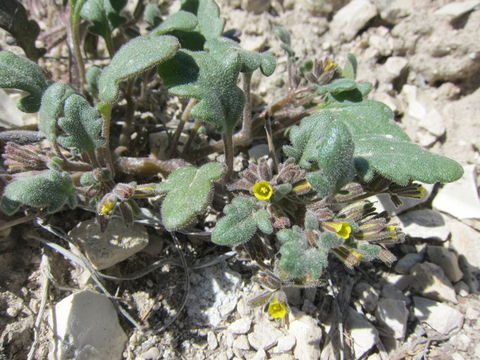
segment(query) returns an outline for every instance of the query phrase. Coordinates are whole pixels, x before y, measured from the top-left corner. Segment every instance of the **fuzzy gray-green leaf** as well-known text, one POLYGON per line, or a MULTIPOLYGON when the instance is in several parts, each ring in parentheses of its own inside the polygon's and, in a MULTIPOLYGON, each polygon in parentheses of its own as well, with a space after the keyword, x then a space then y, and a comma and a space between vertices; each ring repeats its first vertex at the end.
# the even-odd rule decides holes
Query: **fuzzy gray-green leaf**
POLYGON ((235 246, 242 244, 250 240, 255 235, 258 226, 262 232, 269 233, 273 231, 272 227, 267 225, 268 217, 265 210, 260 208, 258 204, 258 200, 254 198, 237 197, 233 199, 231 203, 224 208, 225 216, 218 221, 212 233, 212 242, 220 245, 235 246))
POLYGON ((22 90, 30 94, 23 97, 18 101, 17 106, 21 111, 30 113, 39 111, 42 95, 48 85, 43 74, 42 70, 38 65, 22 56, 19 56, 9 51, 0 51, 0 88, 9 88, 22 90))
POLYGON ((180 10, 180 11, 172 15, 167 18, 159 25, 151 31, 151 34, 158 35, 166 34, 176 30, 185 31, 193 31, 198 24, 197 17, 191 13, 186 11, 180 10))
POLYGON ((237 52, 233 50, 229 50, 221 54, 211 53, 204 51, 179 50, 173 58, 163 63, 158 67, 158 71, 170 93, 178 96, 195 98, 201 100, 192 108, 192 116, 215 124, 225 129, 232 130, 241 117, 245 99, 242 90, 236 85, 241 66, 240 58, 237 52))
POLYGON ((64 111, 64 105, 67 98, 77 92, 68 84, 61 82, 55 82, 49 86, 43 95, 39 112, 39 130, 52 142, 56 143, 57 133, 57 121, 64 111))
POLYGON ((92 25, 88 29, 93 33, 99 35, 105 38, 111 36, 112 31, 121 24, 125 22, 126 19, 120 15, 120 12, 127 2, 127 0, 87 0, 81 10, 81 16, 85 19, 90 21, 92 25))
POLYGON ((87 70, 86 77, 87 83, 85 84, 85 88, 94 98, 98 98, 98 94, 99 92, 98 88, 98 84, 102 71, 101 67, 96 66, 92 66, 87 70))
POLYGON ((129 41, 117 51, 110 64, 103 70, 99 80, 99 99, 104 102, 113 104, 117 99, 119 95, 119 83, 142 73, 174 56, 180 45, 178 41, 175 37, 167 35, 161 36, 140 36, 129 41))
POLYGON ((207 39, 219 37, 223 32, 225 24, 225 20, 220 17, 220 11, 218 6, 214 0, 199 0, 198 3, 197 15, 198 21, 198 29, 201 34, 207 39))
POLYGON ((58 122, 59 127, 64 130, 66 134, 58 136, 58 143, 64 147, 77 149, 80 153, 89 152, 104 144, 104 140, 101 136, 101 132, 103 120, 100 114, 95 108, 91 107, 87 100, 80 95, 74 94, 66 99, 64 109, 64 117, 60 118, 58 122))
POLYGON ((197 169, 191 166, 181 167, 170 174, 167 180, 157 185, 156 189, 158 192, 167 194, 162 204, 161 209, 162 222, 166 229, 172 231, 189 225, 197 215, 203 213, 211 201, 213 193, 213 181, 221 177, 223 173, 223 166, 217 163, 208 163, 197 169))
POLYGON ((9 214, 15 213, 21 205, 26 205, 37 208, 44 208, 51 213, 59 210, 66 204, 73 208, 76 204, 76 198, 72 181, 69 175, 65 172, 51 170, 42 174, 22 177, 15 180, 8 184, 4 191, 1 202, 1 206, 4 211, 9 214))

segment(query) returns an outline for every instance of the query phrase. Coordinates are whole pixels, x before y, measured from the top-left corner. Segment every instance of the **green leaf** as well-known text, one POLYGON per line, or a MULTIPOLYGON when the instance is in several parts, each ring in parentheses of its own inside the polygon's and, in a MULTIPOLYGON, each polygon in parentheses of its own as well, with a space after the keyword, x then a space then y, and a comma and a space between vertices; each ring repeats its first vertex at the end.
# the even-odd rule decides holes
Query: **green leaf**
POLYGON ((41 174, 18 178, 6 186, 0 205, 5 212, 10 215, 15 213, 21 205, 26 205, 38 208, 46 208, 49 214, 59 210, 67 203, 72 209, 76 206, 77 202, 72 181, 69 175, 65 172, 51 170, 41 174))
POLYGON ((343 122, 350 132, 355 146, 354 159, 357 174, 365 181, 370 181, 376 172, 400 185, 405 185, 410 181, 415 180, 427 183, 444 182, 453 182, 462 176, 463 170, 460 164, 446 157, 432 153, 411 142, 407 134, 397 125, 393 121, 393 113, 385 104, 376 101, 366 100, 358 103, 331 104, 317 113, 303 120, 310 124, 316 121, 325 124, 332 120, 343 122))
POLYGON ((270 214, 260 207, 258 202, 255 198, 235 197, 229 205, 225 206, 224 210, 225 216, 218 221, 212 233, 212 242, 220 245, 235 246, 242 244, 250 240, 255 234, 258 228, 264 233, 269 234, 273 232, 273 228, 270 221, 270 226, 266 225, 270 214))
POLYGON ((95 108, 91 107, 87 100, 79 95, 75 94, 68 97, 65 102, 64 111, 64 117, 59 119, 58 124, 67 134, 58 137, 58 143, 67 148, 76 148, 80 153, 87 152, 91 152, 97 147, 103 145, 105 140, 101 137, 102 123, 103 123, 101 115, 95 108))
POLYGON ((36 21, 28 19, 27 13, 23 5, 18 0, 2 0, 0 3, 0 27, 11 34, 15 39, 16 45, 20 46, 24 51, 27 57, 35 61, 45 53, 45 49, 36 48, 35 43, 40 31, 40 28, 36 21))
POLYGON ((180 45, 177 39, 172 36, 164 35, 166 36, 140 36, 131 40, 124 45, 117 51, 110 64, 103 70, 98 83, 99 89, 99 98, 101 101, 113 104, 118 99, 119 93, 119 83, 142 73, 174 56, 180 45))
POLYGON ((48 85, 43 74, 42 70, 38 65, 22 56, 18 56, 9 51, 0 51, 0 88, 10 88, 22 90, 30 94, 23 97, 18 101, 17 106, 21 111, 29 113, 38 111, 40 107, 42 95, 48 85))
POLYGON ((91 22, 92 26, 89 27, 89 31, 105 38, 111 37, 111 34, 114 29, 126 21, 124 17, 120 16, 120 12, 127 2, 127 0, 87 0, 81 10, 81 17, 91 22))
POLYGON ((207 39, 219 37, 223 32, 225 24, 225 20, 220 17, 220 11, 218 6, 214 0, 199 0, 198 5, 197 13, 196 13, 198 20, 198 29, 201 34, 207 39))
POLYGON ((101 68, 97 66, 92 66, 87 70, 86 77, 87 82, 85 86, 85 88, 94 98, 98 98, 98 92, 99 94, 98 86, 98 82, 102 72, 101 68))
POLYGON ((350 53, 347 56, 347 62, 344 67, 341 71, 342 75, 342 77, 348 79, 355 80, 357 75, 357 61, 355 55, 354 55, 350 53))
POLYGON ((245 101, 244 94, 237 85, 237 81, 241 66, 240 58, 237 52, 233 50, 229 50, 222 54, 217 55, 204 51, 179 50, 174 57, 158 66, 158 72, 164 81, 164 85, 168 87, 171 94, 183 97, 191 97, 200 100, 192 109, 192 116, 196 118, 211 122, 218 126, 231 131, 240 119, 245 101))
POLYGON ((162 204, 161 209, 162 222, 167 230, 172 231, 189 225, 197 215, 202 214, 211 202, 213 194, 213 181, 221 177, 223 173, 223 166, 217 163, 207 163, 198 169, 190 166, 181 167, 170 174, 167 180, 157 185, 156 189, 158 192, 167 194, 162 204))
POLYGON ((61 82, 55 82, 47 88, 42 97, 41 106, 39 112, 39 129, 47 138, 50 142, 56 143, 57 133, 57 121, 64 111, 64 103, 68 97, 76 93, 76 91, 68 84, 61 82))
POLYGON ((338 79, 336 79, 330 83, 329 83, 325 85, 318 85, 314 88, 316 88, 316 92, 321 95, 328 93, 337 94, 347 91, 351 90, 356 89, 357 85, 355 81, 350 79, 342 78, 338 79))
POLYGON ((250 51, 242 49, 239 43, 227 38, 219 37, 220 38, 209 39, 205 44, 205 49, 209 50, 215 57, 219 57, 231 50, 235 51, 238 53, 241 65, 241 72, 245 72, 247 73, 252 72, 258 68, 260 68, 263 74, 267 76, 271 75, 274 71, 276 66, 275 58, 272 53, 268 52, 260 53, 254 51, 250 51))
POLYGON ((170 16, 154 29, 153 29, 150 34, 159 35, 170 33, 176 30, 185 31, 193 31, 198 23, 196 16, 191 13, 186 11, 180 10, 180 11, 170 16))
POLYGON ((149 24, 150 28, 156 27, 157 26, 162 22, 162 18, 160 10, 157 4, 149 3, 145 5, 145 6, 143 14, 143 18, 146 23, 149 24))

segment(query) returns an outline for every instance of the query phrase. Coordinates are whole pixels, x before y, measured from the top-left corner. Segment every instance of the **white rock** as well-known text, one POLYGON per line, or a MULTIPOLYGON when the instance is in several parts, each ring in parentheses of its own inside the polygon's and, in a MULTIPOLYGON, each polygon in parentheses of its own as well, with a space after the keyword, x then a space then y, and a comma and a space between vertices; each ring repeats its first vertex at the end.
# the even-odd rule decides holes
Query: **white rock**
POLYGON ((374 346, 379 340, 378 335, 379 337, 378 331, 364 316, 353 309, 349 307, 349 310, 346 323, 346 327, 349 332, 352 339, 355 358, 359 359, 374 346))
POLYGON ((397 262, 394 267, 394 271, 401 274, 408 274, 414 266, 423 260, 423 254, 419 253, 409 253, 404 256, 399 260, 397 262))
POLYGON ((413 276, 413 280, 411 286, 416 292, 424 296, 435 300, 444 301, 450 301, 454 303, 457 303, 455 291, 450 281, 445 275, 442 269, 436 264, 425 262, 414 266, 411 271, 411 275, 413 276))
POLYGON ((143 225, 135 224, 132 226, 126 227, 122 219, 111 219, 105 232, 101 232, 98 224, 93 220, 82 221, 68 233, 80 246, 83 251, 94 267, 99 270, 110 267, 128 258, 146 247, 148 243, 148 234, 146 229, 143 225))
POLYGON ((252 359, 253 360, 265 360, 267 359, 267 355, 264 349, 259 349, 255 355, 252 359))
POLYGON ((432 204, 433 208, 451 215, 459 219, 480 219, 480 202, 477 189, 476 176, 476 170, 475 165, 464 166, 464 174, 462 178, 452 183, 445 184, 435 197, 432 204))
POLYGON ((259 323, 255 324, 253 332, 248 334, 248 340, 251 346, 256 350, 262 349, 267 350, 271 348, 277 344, 279 338, 283 335, 281 331, 275 328, 270 321, 264 320, 259 323))
POLYGON ((398 215, 416 206, 425 202, 429 199, 435 185, 429 184, 422 184, 422 185, 425 189, 425 196, 419 199, 413 198, 401 197, 402 204, 400 206, 396 207, 391 200, 389 194, 381 194, 367 199, 374 202, 378 212, 386 211, 390 214, 394 215, 398 215))
POLYGON ((436 211, 428 209, 421 209, 408 212, 399 216, 403 231, 412 238, 421 238, 425 239, 429 238, 444 241, 448 238, 450 231, 442 214, 436 211))
POLYGON ((317 321, 311 317, 306 315, 301 315, 300 317, 290 323, 289 333, 295 337, 296 341, 296 345, 294 351, 294 355, 296 359, 309 360, 319 360, 321 352, 319 345, 322 338, 322 329, 317 325, 317 321))
POLYGON ((471 266, 478 268, 480 268, 480 233, 472 228, 456 220, 450 218, 449 225, 452 233, 451 240, 451 246, 458 254, 460 256, 464 257, 471 266))
POLYGON ((409 16, 412 9, 415 9, 415 0, 374 0, 380 14, 381 18, 391 24, 395 24, 401 21, 405 17, 409 16))
POLYGON ((353 39, 359 31, 363 29, 371 19, 377 15, 377 9, 369 0, 354 0, 339 10, 335 15, 330 25, 333 32, 344 37, 345 40, 349 41, 353 39))
POLYGON ((419 120, 423 119, 427 115, 427 110, 426 106, 418 100, 417 95, 417 87, 412 85, 404 85, 402 88, 402 93, 406 98, 408 105, 407 113, 412 117, 419 120))
POLYGON ((461 333, 452 337, 450 341, 453 344, 457 350, 464 351, 468 351, 468 348, 471 343, 471 339, 466 335, 461 333))
POLYGON ((224 263, 213 266, 193 272, 190 276, 191 282, 191 288, 187 310, 190 319, 194 324, 203 326, 208 325, 214 327, 218 326, 235 308, 238 301, 238 289, 241 284, 241 276, 227 267, 224 263))
POLYGON ((24 127, 30 125, 34 125, 38 122, 36 114, 24 113, 17 108, 16 104, 20 97, 19 94, 9 94, 2 89, 0 89, 0 125, 6 128, 15 128, 24 127))
POLYGON ((151 348, 141 354, 141 359, 146 360, 156 360, 160 359, 161 355, 160 352, 157 347, 151 347, 151 348))
POLYGON ((443 116, 438 110, 434 108, 430 108, 427 112, 425 116, 423 117, 419 123, 419 126, 426 130, 430 133, 437 137, 440 137, 444 135, 446 131, 445 121, 443 116))
POLYGON ((434 14, 438 15, 451 16, 455 18, 460 16, 475 9, 480 4, 480 0, 472 0, 466 1, 456 2, 450 3, 435 11, 434 14))
POLYGON ((354 286, 354 291, 355 295, 358 299, 363 308, 367 312, 373 312, 376 308, 379 296, 378 291, 374 287, 369 284, 365 282, 360 282, 354 286))
POLYGON ((241 335, 236 338, 233 343, 233 347, 242 350, 248 350, 250 349, 250 345, 248 339, 246 335, 241 335))
POLYGON ((273 348, 272 352, 276 354, 278 354, 288 352, 293 349, 296 343, 296 340, 294 336, 290 334, 283 336, 278 339, 278 344, 277 346, 273 348))
POLYGON ((452 360, 465 360, 465 359, 460 353, 456 352, 457 353, 453 353, 451 356, 452 360))
POLYGON ((403 339, 405 336, 407 327, 408 313, 405 302, 401 300, 391 299, 379 299, 378 305, 376 313, 376 317, 379 322, 385 329, 389 333, 396 339, 403 339))
POLYGON ((79 359, 112 360, 121 359, 127 337, 119 324, 116 310, 110 300, 104 295, 88 290, 84 290, 71 295, 56 304, 49 319, 50 326, 56 332, 54 336, 58 340, 55 352, 51 350, 49 359, 53 359, 56 354, 56 359, 63 360, 72 358, 79 359))
POLYGON ((215 350, 218 346, 218 341, 216 336, 214 332, 213 331, 209 331, 207 334, 207 339, 208 349, 211 350, 215 350))
POLYGON ((243 0, 242 3, 242 8, 248 12, 252 12, 256 14, 259 14, 263 12, 268 10, 270 6, 270 0, 243 0))
POLYGON ((427 323, 430 327, 443 334, 447 334, 456 329, 461 328, 464 318, 462 314, 457 310, 445 304, 425 298, 414 296, 413 299, 415 308, 414 311, 416 317, 421 321, 427 323))
POLYGON ((252 321, 250 318, 242 318, 235 321, 229 325, 228 330, 234 334, 246 334, 250 329, 252 321))
POLYGON ((427 246, 427 253, 429 258, 431 262, 436 264, 442 268, 445 274, 449 279, 453 284, 463 278, 463 274, 459 267, 457 255, 451 251, 443 247, 439 246, 427 246))
POLYGON ((384 66, 388 73, 392 76, 392 80, 398 78, 406 68, 408 64, 408 60, 404 57, 392 56, 387 59, 384 65, 384 66))

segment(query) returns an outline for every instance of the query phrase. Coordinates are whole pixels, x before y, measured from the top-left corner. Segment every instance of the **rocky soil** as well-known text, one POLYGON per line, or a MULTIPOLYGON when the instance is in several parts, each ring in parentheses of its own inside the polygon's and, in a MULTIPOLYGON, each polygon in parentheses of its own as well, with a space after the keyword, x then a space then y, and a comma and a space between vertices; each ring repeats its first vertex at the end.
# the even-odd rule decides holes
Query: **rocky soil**
MULTIPOLYGON (((199 238, 192 238, 183 249, 192 268, 188 281, 179 263, 162 262, 154 272, 133 281, 108 281, 108 292, 121 298, 120 305, 148 329, 136 329, 122 316, 115 316, 118 310, 89 290, 74 294, 77 288, 94 289, 94 281, 71 258, 67 260, 45 245, 21 237, 25 229, 19 226, 0 234, 0 359, 35 359, 45 359, 54 354, 80 359, 270 359, 333 359, 342 357, 348 359, 445 359, 464 360, 480 358, 480 285, 480 203, 477 184, 480 159, 480 1, 408 0, 219 0, 228 28, 240 29, 243 46, 252 50, 271 49, 279 59, 277 70, 270 78, 253 77, 254 106, 258 109, 285 95, 286 59, 272 31, 273 26, 281 25, 290 31, 295 52, 302 59, 332 59, 342 65, 347 53, 355 53, 359 63, 359 79, 373 82, 372 98, 385 102, 394 110, 396 120, 416 142, 436 153, 445 154, 461 163, 465 170, 464 177, 457 183, 427 186, 428 194, 423 200, 410 200, 397 209, 387 198, 376 198, 378 207, 394 211, 408 236, 405 243, 392 249, 399 259, 392 268, 364 265, 349 276, 330 274, 330 279, 343 287, 326 284, 318 288, 287 290, 290 309, 286 322, 270 319, 265 309, 248 307, 247 301, 263 290, 251 279, 255 268, 237 256, 235 260, 227 248, 213 250, 199 238), (70 347, 54 342, 54 334, 61 338, 74 323, 81 330, 83 320, 87 323, 93 307, 99 328, 89 328, 89 337, 73 329, 70 347), (55 309, 56 317, 51 317, 50 310, 55 309)), ((114 247, 99 234, 94 244, 82 243, 89 260, 113 276, 134 273, 160 259, 177 254, 176 246, 141 224, 135 234, 126 234, 120 223, 112 235, 121 246, 114 247), (88 255, 90 247, 93 254, 103 253, 100 260, 88 255)), ((0 91, 0 119, 17 125, 25 122, 0 91)), ((257 142, 249 151, 239 155, 237 161, 262 155, 265 145, 257 142)), ((78 224, 56 219, 57 225, 69 230, 78 224)), ((86 220, 80 224, 83 234, 89 225, 86 220)))

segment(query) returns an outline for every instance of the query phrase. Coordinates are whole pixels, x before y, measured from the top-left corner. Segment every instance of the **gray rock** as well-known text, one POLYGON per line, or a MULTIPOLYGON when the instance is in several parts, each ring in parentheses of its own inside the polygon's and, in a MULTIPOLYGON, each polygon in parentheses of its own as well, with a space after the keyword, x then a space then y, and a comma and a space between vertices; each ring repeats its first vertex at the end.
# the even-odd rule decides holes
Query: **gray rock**
POLYGON ((294 336, 296 340, 296 345, 294 351, 294 355, 296 359, 309 360, 315 360, 319 359, 321 353, 319 344, 322 338, 322 329, 317 325, 317 321, 311 317, 306 315, 301 315, 300 317, 290 323, 290 326, 288 330, 290 334, 294 336))
POLYGON ((466 259, 466 260, 472 267, 480 268, 480 233, 467 225, 463 224, 463 223, 453 219, 449 219, 448 224, 452 232, 451 241, 451 247, 456 251, 458 255, 466 259))
POLYGON ((463 274, 459 267, 457 255, 451 251, 443 247, 439 246, 427 246, 427 253, 429 258, 431 262, 436 264, 442 268, 445 274, 449 279, 453 284, 463 278, 463 274))
POLYGON ((263 12, 268 10, 270 6, 270 0, 242 0, 242 8, 248 12, 252 12, 256 14, 259 14, 263 12))
POLYGON ((252 321, 250 318, 242 318, 235 321, 228 326, 228 330, 234 334, 246 334, 250 329, 252 321))
POLYGON ((141 354, 141 359, 148 360, 157 360, 161 358, 161 354, 157 347, 151 347, 146 351, 141 354))
POLYGON ((396 287, 392 285, 388 284, 384 285, 381 292, 381 297, 386 298, 395 299, 404 301, 407 305, 410 303, 410 299, 406 296, 396 287))
POLYGON ((451 338, 449 342, 453 344, 457 350, 463 351, 467 352, 470 344, 471 344, 471 340, 467 335, 463 334, 457 334, 451 338))
POLYGON ((382 274, 382 278, 381 283, 384 284, 388 284, 396 287, 400 290, 402 291, 409 287, 413 279, 414 278, 410 275, 401 275, 387 272, 382 274))
POLYGON ((346 323, 346 327, 349 332, 352 339, 353 346, 355 358, 358 359, 360 358, 367 352, 378 342, 379 338, 378 330, 361 314, 357 312, 353 309, 349 307, 349 310, 346 323))
POLYGON ((399 260, 397 262, 394 267, 394 271, 401 274, 408 274, 414 266, 422 261, 424 257, 422 253, 409 253, 404 256, 399 260))
POLYGON ((424 322, 437 331, 443 334, 447 334, 456 329, 461 328, 464 320, 463 315, 457 310, 445 304, 421 297, 413 296, 414 306, 414 311, 415 315, 420 321, 424 322))
POLYGON ((454 287, 456 294, 458 294, 460 296, 464 297, 468 296, 470 292, 470 288, 469 287, 465 282, 461 281, 457 282, 454 287))
POLYGON ((135 224, 132 226, 126 227, 122 219, 111 219, 105 232, 101 232, 99 226, 94 219, 81 222, 68 233, 81 248, 94 267, 99 270, 108 268, 128 258, 146 247, 148 243, 148 234, 146 229, 143 225, 135 224))
POLYGON ((375 5, 376 5, 381 18, 391 24, 396 24, 406 17, 411 13, 411 9, 415 9, 415 0, 375 0, 375 5))
POLYGON ((396 339, 402 339, 405 337, 407 325, 408 317, 409 314, 405 302, 401 300, 391 299, 379 299, 378 305, 376 313, 376 317, 379 322, 382 326, 390 335, 396 339))
POLYGON ((349 41, 353 39, 359 31, 363 29, 371 19, 377 15, 377 9, 369 0, 354 0, 339 10, 335 15, 330 25, 332 31, 342 37, 347 41, 349 41))
POLYGON ((480 5, 480 0, 470 0, 468 1, 463 1, 450 3, 442 7, 434 12, 436 15, 449 16, 456 18, 465 14, 473 10, 480 5))
POLYGON ((373 312, 376 308, 379 296, 378 291, 374 287, 369 284, 365 282, 360 282, 354 286, 354 293, 358 300, 361 305, 366 312, 373 312))
POLYGON ((271 348, 277 344, 279 338, 283 335, 281 331, 275 328, 270 321, 264 320, 259 323, 255 324, 253 332, 248 334, 248 340, 251 346, 256 350, 261 350, 259 349, 267 350, 271 348))
POLYGON ((202 269, 191 273, 190 277, 191 281, 191 288, 187 310, 190 319, 194 324, 203 326, 208 325, 214 327, 218 326, 235 309, 238 299, 238 289, 241 283, 241 276, 227 267, 225 263, 202 269))
POLYGON ((290 334, 283 336, 278 339, 278 345, 273 348, 272 352, 276 354, 284 353, 288 352, 292 350, 296 343, 296 340, 294 336, 290 334))
POLYGON ((448 238, 450 231, 442 214, 430 209, 422 209, 408 212, 399 216, 403 231, 411 237, 427 239, 429 238, 444 241, 448 238))
POLYGON ((478 195, 476 179, 476 169, 475 165, 464 166, 464 174, 462 178, 452 183, 445 184, 439 191, 432 203, 433 208, 451 215, 459 219, 480 219, 480 200, 478 195))
POLYGON ((55 330, 54 339, 57 339, 56 351, 51 351, 49 359, 56 358, 60 360, 64 360, 73 358, 78 359, 121 359, 127 338, 118 321, 117 313, 111 301, 104 295, 89 290, 85 290, 73 294, 60 301, 53 309, 49 321, 51 328, 55 330))
POLYGON ((253 159, 257 160, 262 157, 269 154, 269 149, 267 144, 259 144, 252 146, 248 151, 249 157, 253 159))
POLYGON ((450 301, 457 304, 457 301, 455 291, 450 281, 445 275, 442 269, 436 264, 425 262, 414 266, 411 271, 411 275, 413 276, 413 280, 411 284, 412 289, 423 296, 440 301, 450 301))

